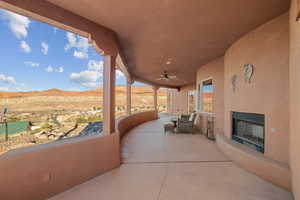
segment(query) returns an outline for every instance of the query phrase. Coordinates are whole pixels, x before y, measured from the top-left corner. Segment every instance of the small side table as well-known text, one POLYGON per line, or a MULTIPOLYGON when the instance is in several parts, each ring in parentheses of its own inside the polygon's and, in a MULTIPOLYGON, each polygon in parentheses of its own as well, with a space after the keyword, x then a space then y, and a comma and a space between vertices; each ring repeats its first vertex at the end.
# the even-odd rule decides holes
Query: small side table
POLYGON ((214 117, 208 117, 207 124, 207 132, 206 134, 207 138, 213 141, 215 141, 214 128, 214 117))

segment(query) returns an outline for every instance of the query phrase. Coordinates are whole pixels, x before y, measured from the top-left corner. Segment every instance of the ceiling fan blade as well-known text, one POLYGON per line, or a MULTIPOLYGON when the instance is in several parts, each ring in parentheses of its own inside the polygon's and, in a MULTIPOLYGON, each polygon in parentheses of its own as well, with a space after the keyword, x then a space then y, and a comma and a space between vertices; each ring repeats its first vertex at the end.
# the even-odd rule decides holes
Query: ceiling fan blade
POLYGON ((164 71, 163 74, 160 75, 160 78, 156 79, 162 81, 179 80, 178 79, 175 75, 169 75, 167 71, 164 71))
POLYGON ((161 78, 157 78, 156 80, 165 80, 165 78, 163 77, 159 77, 161 78))
POLYGON ((180 80, 175 76, 169 76, 169 79, 172 80, 180 80))

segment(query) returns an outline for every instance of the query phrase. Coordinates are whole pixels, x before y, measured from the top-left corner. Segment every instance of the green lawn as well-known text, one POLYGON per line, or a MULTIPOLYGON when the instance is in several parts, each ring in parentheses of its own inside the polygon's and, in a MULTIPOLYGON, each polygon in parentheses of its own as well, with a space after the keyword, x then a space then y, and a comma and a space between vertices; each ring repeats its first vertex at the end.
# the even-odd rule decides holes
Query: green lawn
MULTIPOLYGON (((8 122, 8 134, 14 134, 19 133, 25 131, 27 131, 29 128, 29 122, 25 121, 20 121, 22 122, 8 122)), ((0 124, 0 134, 4 134, 6 133, 6 129, 5 124, 0 124)))

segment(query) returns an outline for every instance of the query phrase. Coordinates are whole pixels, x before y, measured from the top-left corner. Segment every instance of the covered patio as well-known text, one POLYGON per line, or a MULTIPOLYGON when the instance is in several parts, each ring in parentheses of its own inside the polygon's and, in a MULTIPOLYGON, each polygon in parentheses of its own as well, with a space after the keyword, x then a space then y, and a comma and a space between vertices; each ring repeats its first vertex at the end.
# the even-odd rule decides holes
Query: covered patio
POLYGON ((73 188, 50 199, 53 200, 106 199, 115 200, 120 199, 133 200, 137 199, 150 200, 156 199, 163 200, 168 199, 177 200, 210 199, 208 200, 221 199, 278 200, 292 200, 292 194, 240 168, 228 159, 223 153, 219 151, 215 143, 206 139, 206 137, 200 134, 164 134, 163 124, 171 118, 165 117, 160 119, 148 122, 140 125, 133 129, 123 137, 121 148, 122 164, 120 167, 73 188))
POLYGON ((299 121, 300 113, 300 44, 300 0, 254 0, 250 1, 238 0, 221 1, 215 0, 192 0, 189 4, 182 0, 172 1, 131 1, 123 4, 116 0, 89 1, 71 0, 67 1, 57 0, 40 1, 22 0, 0 0, 0 7, 34 18, 88 38, 98 53, 102 55, 104 64, 103 79, 103 134, 84 138, 75 138, 57 143, 12 151, 0 157, 0 171, 6 171, 0 175, 0 180, 9 180, 0 182, 0 197, 4 199, 107 199, 111 200, 124 199, 170 199, 175 200, 190 199, 283 200, 300 199, 300 159, 299 155, 300 133, 299 121), (168 114, 181 115, 196 111, 198 118, 194 124, 202 134, 164 134, 163 125, 170 120, 169 116, 158 118, 157 92, 159 88, 168 88, 168 114), (134 80, 153 86, 153 111, 141 113, 131 113, 131 90, 134 80), (115 81, 116 69, 120 69, 127 77, 126 107, 127 115, 117 120, 115 116, 115 81), (207 132, 207 118, 213 118, 215 142, 208 140, 203 133, 207 132), (195 102, 191 103, 188 98, 190 90, 193 90, 195 102))

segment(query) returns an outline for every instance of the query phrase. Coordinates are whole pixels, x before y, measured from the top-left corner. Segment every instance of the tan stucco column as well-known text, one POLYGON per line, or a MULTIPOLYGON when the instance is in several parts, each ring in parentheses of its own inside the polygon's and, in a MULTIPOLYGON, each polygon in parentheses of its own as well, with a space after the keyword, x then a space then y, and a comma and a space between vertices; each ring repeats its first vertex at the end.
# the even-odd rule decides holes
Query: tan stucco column
POLYGON ((132 82, 128 77, 127 79, 127 83, 126 87, 127 85, 126 89, 127 87, 126 92, 127 93, 126 96, 127 102, 126 111, 127 115, 130 115, 131 113, 131 88, 132 82))
POLYGON ((115 132, 115 70, 116 62, 115 57, 111 56, 104 56, 104 68, 103 77, 104 75, 103 82, 103 133, 106 134, 111 134, 115 132))
POLYGON ((154 110, 157 111, 158 111, 158 99, 157 92, 159 88, 160 87, 155 86, 153 87, 154 93, 154 97, 153 95, 154 99, 154 110))
POLYGON ((300 55, 300 19, 296 20, 299 13, 300 13, 300 9, 299 5, 300 1, 292 0, 290 15, 290 66, 289 70, 290 76, 290 164, 292 175, 292 183, 293 191, 295 199, 300 199, 300 158, 299 154, 300 150, 300 125, 299 121, 300 117, 300 55))
POLYGON ((170 97, 170 93, 167 89, 167 113, 170 114, 170 103, 171 105, 170 99, 171 101, 170 97))

